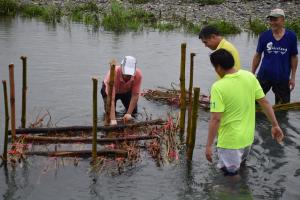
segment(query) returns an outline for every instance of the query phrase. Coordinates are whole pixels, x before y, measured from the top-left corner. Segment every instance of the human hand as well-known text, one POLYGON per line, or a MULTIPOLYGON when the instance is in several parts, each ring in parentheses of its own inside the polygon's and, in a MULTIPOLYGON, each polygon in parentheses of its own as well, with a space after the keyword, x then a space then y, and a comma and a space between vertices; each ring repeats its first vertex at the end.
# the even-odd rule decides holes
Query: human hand
POLYGON ((280 127, 278 126, 274 126, 274 128, 273 126, 271 130, 272 134, 272 138, 274 139, 279 143, 281 143, 284 137, 284 135, 280 127))
POLYGON ((110 125, 117 125, 117 120, 111 120, 110 123, 110 125))
POLYGON ((205 151, 206 158, 208 161, 212 163, 212 147, 210 146, 206 146, 206 153, 205 151))
POLYGON ((123 121, 126 122, 132 120, 133 118, 131 114, 126 113, 123 117, 123 121))
POLYGON ((289 87, 291 91, 295 88, 295 78, 294 80, 293 78, 289 80, 289 87))

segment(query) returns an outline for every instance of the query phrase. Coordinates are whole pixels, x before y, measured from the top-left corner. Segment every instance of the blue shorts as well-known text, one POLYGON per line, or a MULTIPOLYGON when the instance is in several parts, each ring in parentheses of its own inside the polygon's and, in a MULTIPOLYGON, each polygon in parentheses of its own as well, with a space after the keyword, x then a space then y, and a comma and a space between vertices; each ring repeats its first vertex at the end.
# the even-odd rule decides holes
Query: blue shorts
POLYGON ((246 147, 241 149, 231 149, 217 148, 218 152, 219 161, 218 162, 217 167, 223 171, 225 176, 226 175, 232 176, 237 174, 239 169, 242 162, 246 160, 248 156, 251 149, 251 146, 246 147))

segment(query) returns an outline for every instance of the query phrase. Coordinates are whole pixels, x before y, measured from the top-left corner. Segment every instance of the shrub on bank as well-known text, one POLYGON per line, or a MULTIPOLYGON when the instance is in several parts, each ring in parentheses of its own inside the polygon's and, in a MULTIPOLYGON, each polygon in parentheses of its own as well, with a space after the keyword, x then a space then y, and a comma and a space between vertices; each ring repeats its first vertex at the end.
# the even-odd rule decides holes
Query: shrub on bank
POLYGON ((193 2, 202 4, 203 5, 214 5, 221 4, 226 0, 193 0, 193 2))
POLYGON ((0 0, 0 16, 8 16, 15 15, 17 9, 17 5, 18 6, 16 1, 14 0, 0 0))
POLYGON ((241 29, 234 24, 234 23, 222 20, 218 20, 216 21, 207 22, 209 23, 207 25, 215 26, 222 35, 235 34, 239 34, 241 31, 241 29))
POLYGON ((115 1, 111 3, 111 6, 110 13, 105 13, 102 20, 102 23, 101 23, 105 30, 120 32, 122 32, 128 30, 132 30, 136 31, 142 29, 143 26, 153 26, 155 25, 157 21, 154 15, 154 14, 137 9, 125 9, 122 5, 115 1))
POLYGON ((249 24, 249 28, 253 33, 257 35, 268 29, 268 25, 266 23, 259 19, 257 19, 251 20, 250 18, 249 24))
POLYGON ((291 21, 287 21, 286 23, 286 27, 289 29, 294 31, 297 35, 298 39, 300 39, 300 18, 296 19, 295 19, 291 21))
POLYGON ((152 0, 129 0, 130 3, 137 4, 144 4, 149 2, 152 0))

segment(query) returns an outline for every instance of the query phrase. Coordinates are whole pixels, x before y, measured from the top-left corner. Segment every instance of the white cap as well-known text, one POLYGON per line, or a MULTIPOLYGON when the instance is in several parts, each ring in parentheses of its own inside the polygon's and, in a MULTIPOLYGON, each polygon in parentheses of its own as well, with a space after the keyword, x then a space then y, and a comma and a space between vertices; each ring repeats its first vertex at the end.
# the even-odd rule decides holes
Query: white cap
POLYGON ((133 76, 135 74, 136 70, 136 59, 134 57, 130 56, 125 56, 123 60, 121 61, 122 73, 124 75, 129 75, 133 76))
POLYGON ((267 18, 272 17, 285 17, 285 14, 283 10, 278 8, 271 10, 270 14, 267 16, 267 18))

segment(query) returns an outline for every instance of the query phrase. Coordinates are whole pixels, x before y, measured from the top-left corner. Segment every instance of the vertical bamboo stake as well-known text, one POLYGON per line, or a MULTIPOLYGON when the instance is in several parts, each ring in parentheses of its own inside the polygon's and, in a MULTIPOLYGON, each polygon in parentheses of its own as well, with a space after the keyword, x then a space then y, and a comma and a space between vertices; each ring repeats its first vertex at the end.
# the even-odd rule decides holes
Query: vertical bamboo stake
POLYGON ((15 132, 16 127, 15 114, 15 91, 14 74, 14 64, 10 64, 9 66, 9 70, 10 88, 10 95, 11 113, 11 126, 12 142, 14 142, 16 137, 16 130, 15 132))
POLYGON ((110 123, 110 116, 111 112, 112 98, 113 89, 115 76, 115 72, 116 60, 112 59, 110 63, 110 75, 108 87, 108 93, 106 101, 105 116, 105 125, 109 125, 110 123))
POLYGON ((22 110, 21 123, 21 127, 24 128, 26 127, 26 101, 27 85, 27 57, 23 56, 21 58, 23 66, 23 75, 22 92, 22 110))
POLYGON ((190 56, 190 75, 189 90, 189 94, 188 102, 189 100, 188 109, 188 122, 187 127, 186 142, 186 146, 190 145, 188 143, 191 132, 190 129, 191 129, 192 113, 192 102, 193 84, 193 77, 194 63, 194 59, 195 53, 191 53, 190 56))
POLYGON ((191 161, 193 156, 193 152, 195 144, 196 136, 197 119, 198 115, 198 108, 199 100, 200 88, 194 88, 194 93, 193 106, 192 119, 191 130, 191 134, 188 143, 187 160, 191 161))
POLYGON ((8 139, 8 131, 9 121, 8 104, 7 86, 7 85, 5 80, 2 81, 3 85, 4 98, 5 110, 5 131, 4 144, 3 159, 5 163, 7 160, 7 155, 8 139))
POLYGON ((93 133, 92 150, 92 156, 93 162, 94 164, 97 158, 97 87, 98 81, 96 77, 92 77, 93 85, 93 127, 92 131, 93 133))
POLYGON ((186 97, 185 80, 185 71, 186 53, 186 43, 182 43, 181 46, 181 60, 180 77, 180 88, 181 92, 180 99, 180 134, 182 135, 184 134, 185 126, 185 122, 186 104, 186 97))

